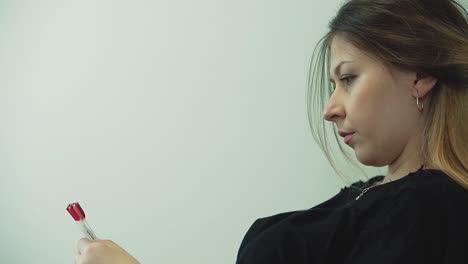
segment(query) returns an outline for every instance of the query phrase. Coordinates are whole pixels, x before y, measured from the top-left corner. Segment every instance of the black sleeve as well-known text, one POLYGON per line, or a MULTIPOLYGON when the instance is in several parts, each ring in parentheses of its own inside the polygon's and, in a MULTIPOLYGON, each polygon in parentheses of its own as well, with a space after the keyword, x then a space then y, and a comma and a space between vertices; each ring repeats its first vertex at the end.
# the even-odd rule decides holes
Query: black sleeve
POLYGON ((254 221, 254 222, 250 227, 244 236, 237 254, 237 262, 240 258, 241 254, 245 248, 246 245, 248 244, 252 237, 256 235, 261 229, 260 227, 264 224, 260 222, 262 221, 262 219, 258 219, 254 221))
MULTIPOLYGON (((244 237, 242 241, 237 255, 237 259, 236 263, 240 263, 246 261, 245 258, 252 258, 246 255, 246 249, 250 243, 259 235, 270 227, 280 222, 284 219, 290 216, 295 213, 302 212, 300 211, 293 211, 289 212, 286 212, 263 218, 260 218, 255 221, 248 230, 244 237)), ((340 192, 335 195, 327 200, 311 208, 333 208, 343 203, 344 196, 347 192, 345 191, 349 188, 342 188, 340 192)), ((263 245, 256 245, 256 247, 260 246, 260 249, 262 249, 263 245)), ((252 252, 249 253, 252 254, 252 252)))
POLYGON ((241 243, 237 256, 237 261, 239 261, 244 250, 247 245, 254 237, 258 236, 261 232, 265 230, 269 227, 281 221, 281 220, 294 213, 295 212, 285 212, 268 217, 262 218, 255 220, 246 233, 241 243))

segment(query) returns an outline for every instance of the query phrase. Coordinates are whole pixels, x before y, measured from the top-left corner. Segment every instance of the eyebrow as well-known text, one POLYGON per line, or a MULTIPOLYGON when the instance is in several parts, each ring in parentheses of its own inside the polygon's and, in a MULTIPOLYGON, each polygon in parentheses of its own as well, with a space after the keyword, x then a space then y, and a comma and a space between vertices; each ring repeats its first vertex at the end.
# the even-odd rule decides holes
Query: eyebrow
MULTIPOLYGON (((338 75, 338 73, 340 69, 341 66, 346 63, 350 63, 353 61, 348 61, 344 60, 346 61, 342 61, 336 66, 334 71, 335 75, 338 75)), ((330 79, 330 82, 334 83, 334 80, 332 79, 330 79)))

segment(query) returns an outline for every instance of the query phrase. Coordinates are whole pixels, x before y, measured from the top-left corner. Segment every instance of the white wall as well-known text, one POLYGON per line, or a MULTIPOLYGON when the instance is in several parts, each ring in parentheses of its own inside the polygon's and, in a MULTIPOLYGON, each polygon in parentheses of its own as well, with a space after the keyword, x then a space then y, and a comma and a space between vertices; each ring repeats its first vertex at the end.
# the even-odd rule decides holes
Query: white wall
POLYGON ((333 172, 313 140, 308 125, 305 100, 308 65, 313 48, 324 32, 340 1, 208 0, 124 1, 82 0, 4 1, 0 2, 0 127, 0 206, 1 212, 0 263, 73 263, 76 243, 82 235, 65 208, 70 202, 80 202, 87 213, 88 221, 100 238, 114 240, 144 263, 234 263, 240 241, 251 224, 257 218, 282 212, 309 208, 336 194, 344 184, 333 172))

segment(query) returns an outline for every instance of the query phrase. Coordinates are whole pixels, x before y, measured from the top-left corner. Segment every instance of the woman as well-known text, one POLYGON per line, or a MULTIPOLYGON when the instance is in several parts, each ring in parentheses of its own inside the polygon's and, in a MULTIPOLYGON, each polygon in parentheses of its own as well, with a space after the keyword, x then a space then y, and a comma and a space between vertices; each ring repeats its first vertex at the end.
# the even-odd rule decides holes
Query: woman
MULTIPOLYGON (((330 30, 319 43, 319 51, 310 84, 309 106, 318 107, 313 113, 320 113, 313 134, 334 168, 341 175, 334 165, 323 130, 324 119, 332 124, 335 138, 340 134, 361 164, 379 167, 389 165, 386 176, 376 176, 365 182, 356 181, 328 200, 307 210, 282 213, 256 220, 247 232, 240 246, 237 258, 237 264, 314 263, 466 263, 468 259, 468 13, 455 1, 445 0, 351 0, 344 4, 330 23, 330 30)), ((77 263, 123 264, 139 262, 111 241, 92 242, 82 238, 78 244, 77 263)))

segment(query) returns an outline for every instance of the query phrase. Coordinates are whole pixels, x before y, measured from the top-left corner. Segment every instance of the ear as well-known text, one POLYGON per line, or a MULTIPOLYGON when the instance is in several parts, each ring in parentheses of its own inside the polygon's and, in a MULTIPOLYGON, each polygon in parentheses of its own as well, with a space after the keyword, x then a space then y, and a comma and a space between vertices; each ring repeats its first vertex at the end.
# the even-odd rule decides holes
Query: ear
POLYGON ((425 73, 419 72, 416 73, 416 78, 414 82, 414 87, 416 91, 413 91, 413 95, 416 99, 417 95, 420 99, 421 98, 427 95, 436 85, 438 81, 438 79, 431 75, 425 73))

